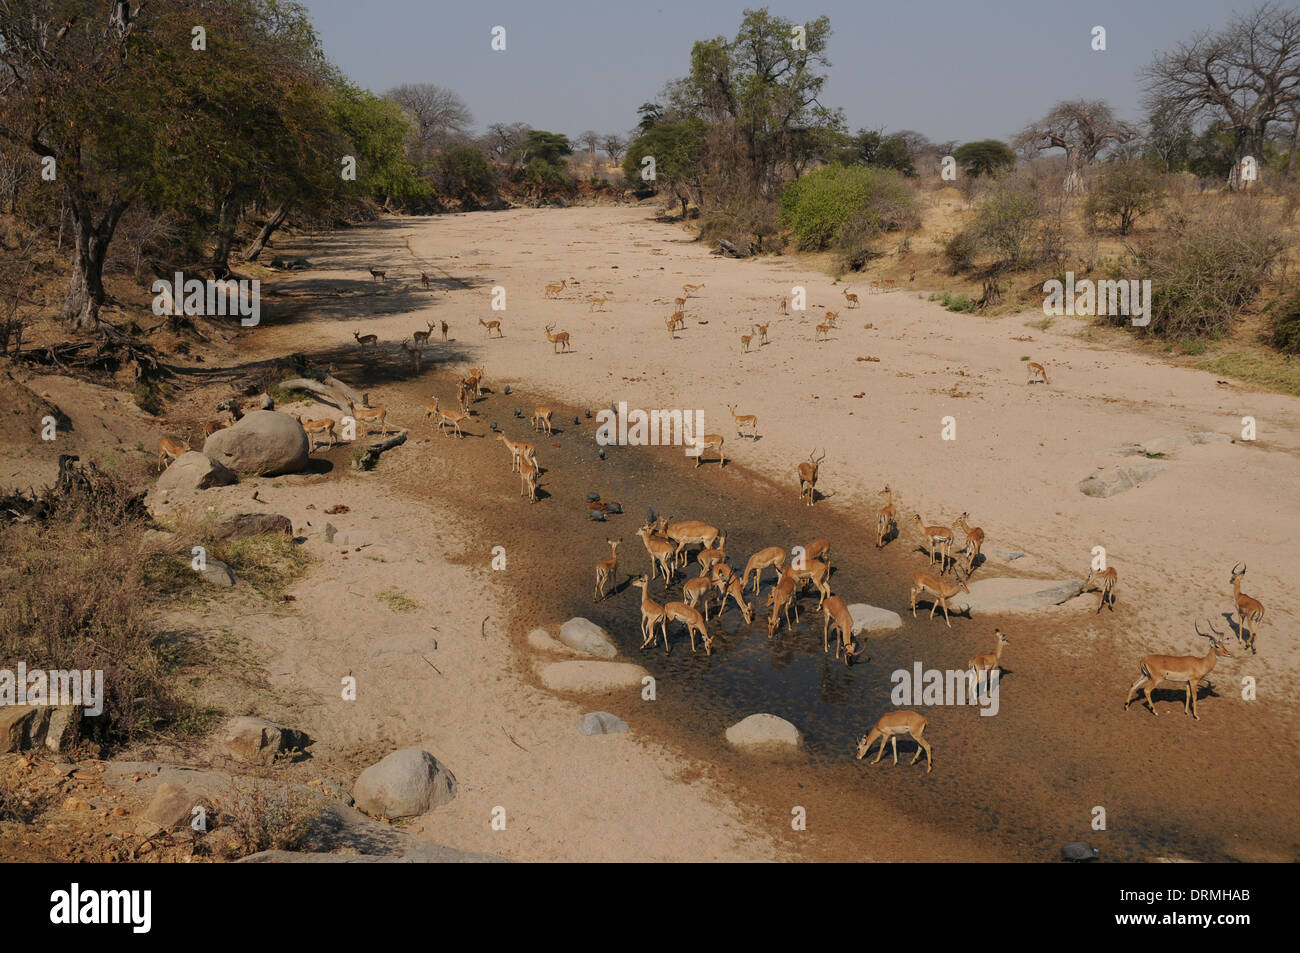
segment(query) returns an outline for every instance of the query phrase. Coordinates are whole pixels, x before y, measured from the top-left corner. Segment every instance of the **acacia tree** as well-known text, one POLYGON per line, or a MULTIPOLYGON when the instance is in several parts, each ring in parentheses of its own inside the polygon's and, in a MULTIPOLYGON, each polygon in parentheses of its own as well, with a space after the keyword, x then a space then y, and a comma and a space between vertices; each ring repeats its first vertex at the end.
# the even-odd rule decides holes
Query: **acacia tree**
POLYGON ((1063 149, 1067 163, 1063 190, 1069 195, 1082 187, 1083 171, 1108 147, 1123 145, 1137 138, 1140 132, 1134 125, 1118 119, 1109 105, 1099 100, 1072 100, 1060 102, 1044 117, 1025 127, 1012 143, 1016 149, 1035 154, 1051 149, 1063 149))
POLYGON ((1219 31, 1206 31, 1162 54, 1145 70, 1147 106, 1154 111, 1191 122, 1203 119, 1223 122, 1232 130, 1233 158, 1226 181, 1233 191, 1241 186, 1242 160, 1249 156, 1261 159, 1271 124, 1291 120, 1300 108, 1300 12, 1270 3, 1235 19, 1219 31))

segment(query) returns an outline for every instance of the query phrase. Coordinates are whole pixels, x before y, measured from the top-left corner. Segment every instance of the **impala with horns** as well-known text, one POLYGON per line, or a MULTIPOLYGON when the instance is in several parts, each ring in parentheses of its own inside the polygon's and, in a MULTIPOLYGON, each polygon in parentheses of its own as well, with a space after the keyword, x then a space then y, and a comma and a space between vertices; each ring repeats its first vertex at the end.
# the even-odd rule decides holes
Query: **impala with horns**
POLYGON ((1210 640, 1209 650, 1205 656, 1182 656, 1150 655, 1142 659, 1140 665, 1142 675, 1131 687, 1123 707, 1125 712, 1140 690, 1144 690, 1146 702, 1153 716, 1157 714, 1152 696, 1152 690, 1164 681, 1187 686, 1183 713, 1191 712, 1195 721, 1200 719, 1196 709, 1196 696, 1199 683, 1209 675, 1219 657, 1233 657, 1224 644, 1216 635, 1222 635, 1207 621, 1214 635, 1209 635, 1199 632, 1199 622, 1195 627, 1197 635, 1210 640))
POLYGON ((1232 571, 1231 584, 1233 586, 1234 602, 1240 621, 1238 628, 1238 635, 1244 645, 1250 649, 1253 654, 1257 654, 1255 647, 1256 625, 1263 620, 1265 609, 1261 602, 1241 592, 1241 578, 1246 574, 1246 565, 1242 562, 1239 569, 1235 565, 1232 571))
POLYGON ((799 482, 799 495, 801 500, 806 500, 806 505, 811 506, 815 505, 816 495, 816 485, 819 473, 819 467, 826 455, 824 450, 821 456, 814 459, 815 450, 808 456, 808 461, 798 464, 797 471, 799 482))

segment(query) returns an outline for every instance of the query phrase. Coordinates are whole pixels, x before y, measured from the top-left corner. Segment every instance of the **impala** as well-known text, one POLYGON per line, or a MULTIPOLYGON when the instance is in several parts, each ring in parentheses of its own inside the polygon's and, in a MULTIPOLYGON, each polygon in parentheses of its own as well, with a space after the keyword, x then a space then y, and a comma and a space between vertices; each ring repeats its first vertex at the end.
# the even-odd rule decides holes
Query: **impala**
POLYGON ((567 280, 563 280, 558 284, 547 284, 545 288, 544 297, 553 297, 561 293, 566 286, 567 280))
POLYGON ((685 316, 683 310, 676 310, 668 319, 670 330, 684 329, 685 325, 685 316))
POLYGON ((803 559, 806 561, 816 559, 822 559, 826 562, 829 562, 830 541, 825 538, 817 538, 807 544, 803 549, 803 559))
POLYGON ((945 574, 948 562, 951 558, 951 549, 955 536, 954 532, 950 527, 926 525, 919 514, 914 514, 912 520, 917 523, 929 553, 928 565, 932 565, 937 554, 941 562, 941 575, 945 574))
POLYGON ((441 332, 442 338, 445 342, 448 337, 449 325, 445 320, 441 320, 441 332))
POLYGON ((667 328, 670 334, 670 339, 675 340, 676 336, 675 332, 677 327, 677 319, 678 315, 673 315, 666 319, 667 328))
POLYGON ((354 330, 354 337, 362 351, 368 346, 377 349, 378 341, 378 336, 374 334, 359 335, 359 331, 354 330))
POLYGON ((707 656, 711 654, 712 639, 708 634, 703 617, 698 611, 680 602, 667 602, 664 608, 669 621, 683 622, 686 626, 691 638, 692 652, 696 651, 695 635, 698 630, 703 641, 707 656))
POLYGON ((724 584, 720 587, 722 592, 722 599, 719 609, 719 617, 725 612, 728 598, 732 599, 740 610, 746 624, 751 624, 753 620, 753 609, 744 598, 744 590, 738 577, 733 572, 726 575, 724 584))
POLYGON ((881 289, 882 282, 878 280, 870 282, 871 293, 879 293, 881 289))
POLYGON ((503 433, 498 435, 497 439, 501 441, 512 454, 511 472, 519 472, 521 458, 527 458, 536 466, 535 448, 530 444, 521 441, 517 442, 509 440, 503 433))
POLYGON ((966 573, 970 574, 974 562, 981 554, 981 550, 985 535, 982 528, 969 526, 968 522, 969 512, 963 512, 954 525, 961 529, 966 537, 966 543, 963 551, 967 557, 966 573))
POLYGON ((685 547, 698 543, 703 545, 705 549, 713 548, 714 542, 720 538, 725 540, 725 533, 721 533, 717 528, 701 521, 678 521, 667 526, 665 532, 666 537, 677 545, 674 553, 676 564, 685 565, 686 561, 685 547))
POLYGON ((1265 610, 1263 604, 1251 597, 1241 592, 1241 579, 1246 573, 1246 565, 1242 563, 1239 571, 1235 565, 1232 571, 1231 583, 1233 587, 1235 607, 1240 618, 1238 633, 1244 644, 1251 649, 1252 654, 1256 654, 1255 644, 1256 626, 1263 618, 1265 610), (1249 639, 1244 638, 1249 631, 1249 639))
POLYGON ((1000 628, 995 628, 996 645, 993 652, 978 654, 968 661, 970 694, 974 695, 981 674, 997 671, 1000 677, 1002 671, 1000 661, 1004 646, 1010 642, 1000 628))
POLYGON ((554 327, 554 324, 545 327, 545 334, 549 342, 553 344, 553 354, 561 350, 566 351, 571 350, 570 339, 570 334, 566 331, 555 334, 551 333, 554 327))
POLYGON ((833 328, 833 323, 827 322, 816 326, 815 340, 828 340, 828 334, 833 328))
POLYGON ((825 313, 825 321, 833 327, 838 318, 838 313, 827 310, 825 313))
POLYGON ((497 318, 486 322, 480 317, 477 322, 485 328, 485 333, 489 338, 493 336, 493 331, 498 338, 502 336, 501 323, 497 318))
POLYGON ((420 368, 422 352, 418 344, 408 344, 404 340, 400 344, 401 349, 412 359, 415 368, 418 373, 420 368))
POLYGON ((694 609, 702 600, 704 621, 708 622, 708 598, 712 585, 711 581, 704 577, 689 578, 683 585, 683 597, 686 604, 694 609))
POLYGON ((824 613, 824 655, 829 649, 828 639, 830 627, 837 629, 837 647, 836 658, 838 661, 841 645, 845 648, 845 663, 847 667, 857 652, 856 642, 853 637, 853 619, 845 603, 838 596, 829 596, 821 607, 824 613))
POLYGON ((473 383, 464 379, 458 382, 457 393, 457 404, 465 415, 468 416, 470 411, 471 401, 470 395, 473 389, 473 383))
POLYGON ((520 495, 527 495, 530 502, 537 502, 537 483, 540 470, 538 465, 534 462, 535 458, 524 457, 521 453, 519 469, 521 481, 521 490, 520 495))
POLYGON ((430 279, 426 272, 421 271, 421 281, 423 288, 427 290, 430 284, 430 279))
POLYGON ((846 289, 842 289, 842 294, 846 300, 846 306, 851 309, 858 307, 860 303, 859 298, 857 294, 849 293, 846 289))
POLYGON ((679 312, 684 310, 685 305, 687 300, 685 297, 678 297, 674 299, 674 305, 679 312))
POLYGON ((1104 570, 1091 570, 1085 582, 1084 592, 1091 591, 1095 584, 1099 591, 1099 599, 1096 612, 1100 612, 1102 605, 1108 603, 1113 613, 1117 580, 1117 571, 1112 567, 1104 570))
POLYGON ((676 547, 674 543, 664 538, 653 535, 651 526, 647 525, 640 528, 636 535, 641 537, 651 560, 651 579, 656 578, 656 567, 663 570, 667 582, 671 584, 673 573, 674 556, 676 547))
MULTIPOLYGON (((1195 626, 1198 636, 1207 638, 1212 642, 1206 656, 1180 656, 1151 655, 1142 659, 1140 664, 1142 675, 1131 687, 1122 710, 1126 711, 1139 690, 1144 690, 1147 703, 1152 714, 1157 715, 1151 691, 1162 681, 1186 685, 1185 714, 1190 710, 1195 720, 1200 720, 1196 710, 1196 694, 1201 680, 1206 678, 1213 669, 1219 657, 1233 657, 1221 640, 1199 632, 1199 624, 1195 626)), ((1219 634, 1207 620, 1213 633, 1219 634)))
POLYGON ((541 407, 537 407, 530 418, 530 422, 535 430, 540 429, 548 435, 553 435, 552 426, 552 419, 553 409, 547 405, 541 407))
POLYGON ((783 296, 780 300, 777 309, 777 313, 788 315, 788 296, 783 296))
POLYGON ((742 353, 746 353, 749 351, 751 342, 753 337, 752 332, 751 334, 743 335, 740 338, 742 350, 742 353))
POLYGON ((768 330, 770 322, 759 325, 753 325, 753 330, 759 334, 760 338, 760 346, 764 345, 768 343, 768 330))
POLYGON ((159 443, 160 450, 158 460, 158 468, 160 472, 164 469, 165 463, 169 466, 169 461, 177 458, 190 450, 191 431, 188 427, 185 432, 185 439, 181 442, 165 436, 159 443))
POLYGON ((1040 379, 1043 384, 1050 384, 1046 374, 1044 366, 1040 363, 1030 361, 1027 365, 1028 377, 1027 384, 1031 384, 1040 379))
POLYGON ((450 437, 453 430, 457 436, 464 436, 461 427, 461 423, 469 419, 469 415, 463 412, 441 410, 439 406, 439 399, 435 396, 430 403, 426 402, 426 418, 432 416, 436 418, 437 429, 450 437))
POLYGON ((758 596, 763 569, 770 567, 774 568, 778 573, 778 577, 782 575, 784 565, 787 555, 785 550, 778 546, 771 546, 761 550, 749 559, 743 577, 742 586, 748 586, 750 574, 754 573, 754 594, 758 596))
POLYGON ((589 296, 590 306, 589 310, 594 311, 599 310, 604 311, 604 306, 608 299, 608 296, 602 296, 598 297, 594 295, 589 296))
POLYGON ((682 287, 687 297, 705 286, 702 282, 700 285, 688 284, 684 284, 682 287))
POLYGON ((877 524, 878 536, 877 547, 882 548, 891 528, 897 529, 897 520, 896 511, 892 501, 892 490, 887 484, 883 491, 886 497, 886 504, 879 509, 877 515, 877 524))
POLYGON ((781 575, 776 584, 768 591, 768 603, 772 609, 768 622, 768 636, 771 640, 779 624, 780 615, 784 615, 787 629, 791 628, 789 617, 789 608, 794 607, 796 623, 798 619, 798 605, 795 597, 796 583, 794 576, 787 569, 781 575))
POLYGON ((883 756, 886 739, 890 742, 893 754, 893 764, 897 767, 897 739, 901 736, 908 736, 917 743, 918 749, 910 764, 915 765, 923 750, 927 761, 927 773, 932 773, 932 752, 930 744, 924 740, 923 735, 928 721, 918 713, 910 711, 894 711, 886 714, 878 720, 870 733, 864 736, 858 741, 856 758, 860 760, 867 754, 871 745, 878 739, 880 746, 877 756, 871 763, 878 764, 883 756))
POLYGON ((736 435, 738 440, 742 435, 742 428, 748 427, 752 438, 757 438, 757 415, 738 415, 736 412, 736 405, 729 405, 729 409, 736 427, 736 435))
POLYGON ((784 570, 784 574, 793 577, 799 584, 800 589, 810 581, 819 592, 818 609, 822 609, 825 599, 830 596, 829 583, 830 568, 826 563, 819 560, 806 560, 803 568, 796 568, 793 564, 784 570))
POLYGON ((611 546, 611 555, 609 559, 597 562, 596 566, 595 589, 595 601, 602 601, 605 597, 605 586, 614 578, 617 567, 617 548, 623 539, 607 539, 607 543, 611 546))
POLYGON ((809 454, 808 461, 798 465, 797 470, 799 481, 799 494, 801 500, 807 497, 806 505, 810 506, 815 505, 816 493, 816 484, 818 477, 820 463, 824 460, 826 454, 824 450, 821 456, 814 460, 813 453, 809 454))
POLYGON ((231 426, 231 421, 220 419, 212 419, 205 422, 204 427, 204 432, 205 438, 219 430, 225 429, 231 426))
POLYGON ((726 536, 725 531, 718 536, 715 547, 707 547, 699 552, 696 557, 696 561, 701 567, 701 576, 709 575, 714 565, 725 563, 727 556, 724 549, 726 536))
POLYGON ((413 332, 413 339, 416 346, 422 348, 428 345, 429 338, 435 326, 432 322, 427 322, 427 330, 423 331, 418 331, 413 332))
POLYGON ((643 575, 632 581, 632 585, 642 590, 641 611, 641 631, 643 635, 643 641, 640 648, 645 649, 648 645, 652 646, 655 641, 654 626, 659 623, 662 627, 666 650, 668 642, 666 627, 667 623, 667 613, 663 606, 650 599, 648 595, 649 580, 643 575))
POLYGON ((329 417, 304 421, 299 415, 294 415, 309 437, 309 451, 313 453, 316 448, 316 434, 324 433, 328 435, 330 449, 334 447, 336 442, 335 421, 329 417))
POLYGON ((725 467, 725 457, 723 449, 724 439, 722 435, 716 434, 706 434, 696 438, 695 449, 699 450, 695 456, 697 469, 702 463, 704 452, 710 450, 717 450, 720 456, 719 462, 720 468, 725 467))
POLYGON ((959 570, 955 569, 956 584, 949 584, 929 573, 914 573, 910 599, 910 607, 915 619, 918 595, 928 592, 933 595, 930 617, 932 621, 936 609, 942 605, 947 627, 951 628, 947 600, 961 592, 970 592, 959 570))
POLYGON ((370 267, 369 272, 374 280, 382 280, 386 281, 386 270, 374 267, 370 267))
MULTIPOLYGON (((377 422, 382 433, 387 434, 386 421, 387 407, 372 407, 364 406, 358 410, 350 399, 348 405, 350 414, 355 420, 364 422, 368 425, 373 422, 377 422)), ((368 428, 367 433, 374 432, 368 428)))

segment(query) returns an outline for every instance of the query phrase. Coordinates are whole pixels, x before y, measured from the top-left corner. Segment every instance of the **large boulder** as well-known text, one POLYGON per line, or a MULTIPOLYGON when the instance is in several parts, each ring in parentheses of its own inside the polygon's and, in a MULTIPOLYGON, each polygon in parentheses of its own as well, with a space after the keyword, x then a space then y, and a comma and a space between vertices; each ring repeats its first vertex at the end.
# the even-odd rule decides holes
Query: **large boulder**
POLYGON ((725 734, 727 742, 734 747, 747 750, 766 750, 791 752, 798 749, 802 743, 802 735, 793 724, 775 715, 764 713, 749 716, 727 729, 725 734))
POLYGON ((453 774, 426 751, 414 748, 396 750, 361 773, 352 791, 357 809, 373 816, 393 819, 419 815, 451 802, 457 794, 458 784, 453 774))
POLYGON ((237 473, 267 476, 298 472, 306 468, 309 460, 309 444, 307 435, 298 421, 290 415, 260 409, 247 414, 230 427, 215 432, 206 439, 203 452, 206 456, 237 473))
POLYGON ((1060 581, 1028 578, 991 578, 969 584, 970 594, 961 592, 947 600, 950 614, 969 613, 994 614, 1032 612, 1064 603, 1083 592, 1084 580, 1077 578, 1060 581))
POLYGON ((605 693, 622 689, 639 688, 649 673, 639 665, 628 663, 577 660, 551 663, 543 666, 538 673, 545 687, 555 690, 588 693, 605 693))
POLYGON ((583 653, 601 658, 610 659, 617 656, 617 648, 610 636, 599 626, 584 618, 572 618, 564 623, 559 632, 559 641, 570 647, 583 653))
POLYGON ((1079 483, 1079 490, 1086 495, 1098 498, 1106 498, 1134 488, 1153 479, 1167 470, 1167 465, 1154 464, 1114 467, 1098 471, 1079 483))
POLYGON ((233 484, 238 478, 230 469, 200 452, 191 450, 178 457, 158 478, 155 489, 160 492, 198 490, 233 484))
POLYGON ((203 569, 197 571, 201 580, 209 584, 226 588, 233 588, 237 583, 238 579, 232 568, 225 563, 209 556, 204 559, 203 569))
POLYGON ((228 719, 216 741, 225 752, 242 761, 268 763, 280 755, 302 750, 312 743, 307 733, 279 725, 252 716, 241 716, 228 719))
POLYGON ((902 620, 898 613, 885 609, 865 604, 853 604, 848 607, 853 622, 852 634, 857 635, 867 633, 898 630, 902 627, 902 620))
POLYGON ((16 705, 0 707, 0 755, 43 746, 55 753, 63 752, 75 742, 81 723, 83 707, 77 706, 16 705))

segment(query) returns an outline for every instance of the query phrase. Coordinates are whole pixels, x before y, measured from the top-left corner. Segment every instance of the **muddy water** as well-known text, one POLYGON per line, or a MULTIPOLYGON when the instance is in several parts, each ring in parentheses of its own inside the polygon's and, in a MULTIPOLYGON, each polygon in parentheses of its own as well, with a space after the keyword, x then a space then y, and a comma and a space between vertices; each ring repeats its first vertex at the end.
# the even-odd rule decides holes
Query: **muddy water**
MULTIPOLYGON (((495 575, 515 606, 508 630, 525 671, 535 656, 523 642, 527 630, 583 615, 607 629, 623 656, 644 665, 658 680, 653 704, 633 692, 582 700, 589 709, 607 709, 627 719, 636 731, 679 750, 685 766, 697 760, 723 790, 746 806, 748 822, 783 839, 796 859, 1055 860, 1064 842, 1088 839, 1110 860, 1143 860, 1166 855, 1200 860, 1296 858, 1300 834, 1290 808, 1296 772, 1287 737, 1264 708, 1229 707, 1202 689, 1200 723, 1183 716, 1177 692, 1157 692, 1163 717, 1120 708, 1137 660, 1113 657, 1106 643, 1084 644, 1068 625, 1051 628, 1020 618, 953 618, 952 625, 906 614, 910 577, 927 562, 908 527, 882 551, 874 546, 874 513, 849 512, 832 491, 812 509, 799 503, 795 478, 776 486, 737 463, 695 465, 678 448, 610 448, 598 458, 594 422, 580 409, 518 390, 484 395, 464 440, 444 439, 423 423, 413 427, 413 442, 385 457, 377 476, 415 498, 437 501, 477 526, 476 543, 458 558, 484 566, 494 545, 506 546, 509 569, 495 575), (832 541, 833 591, 848 603, 864 602, 901 612, 903 629, 867 639, 865 661, 848 668, 822 652, 821 615, 811 586, 800 601, 801 623, 769 640, 759 598, 749 595, 756 619, 747 626, 734 606, 709 625, 716 638, 712 656, 692 651, 682 626, 670 626, 672 649, 639 650, 639 591, 628 580, 650 570, 637 530, 649 509, 679 519, 702 519, 725 530, 733 566, 764 545, 791 547, 824 535, 832 541), (855 761, 854 740, 890 709, 891 672, 914 668, 961 669, 973 653, 991 650, 995 625, 1009 634, 998 715, 983 718, 978 707, 923 707, 936 760, 933 774, 907 764, 915 748, 902 741, 899 766, 855 761), (756 711, 788 718, 804 733, 807 752, 791 763, 756 761, 730 751, 722 737, 725 727, 756 711), (543 468, 540 503, 524 501, 507 452, 487 426, 492 420, 513 438, 534 441, 543 468), (594 564, 609 555, 605 539, 622 537, 613 592, 601 603, 593 600, 594 564), (557 407, 555 435, 535 435, 512 412, 545 403, 557 407), (588 491, 622 503, 625 513, 600 524, 586 519, 588 491), (1234 791, 1231 810, 1206 808, 1206 790, 1234 791), (808 831, 791 833, 791 810, 807 809, 808 831), (1091 827, 1098 807, 1106 811, 1106 830, 1091 827)), ((421 421, 425 395, 454 391, 450 376, 441 372, 385 386, 393 418, 421 421)), ((670 595, 657 579, 650 594, 658 602, 680 598, 680 573, 670 595)), ((728 437, 727 450, 743 459, 745 441, 728 437)))

